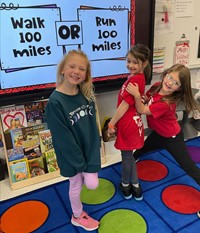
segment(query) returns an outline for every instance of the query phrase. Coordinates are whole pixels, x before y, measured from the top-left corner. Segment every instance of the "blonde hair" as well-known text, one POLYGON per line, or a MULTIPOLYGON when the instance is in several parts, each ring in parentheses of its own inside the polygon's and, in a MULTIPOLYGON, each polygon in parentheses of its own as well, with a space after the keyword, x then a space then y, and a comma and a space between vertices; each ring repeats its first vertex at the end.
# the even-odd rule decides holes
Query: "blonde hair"
POLYGON ((95 97, 94 92, 94 87, 92 82, 91 71, 91 65, 89 60, 87 56, 83 51, 79 50, 70 50, 69 52, 64 55, 61 61, 58 65, 57 71, 56 86, 58 87, 62 84, 64 80, 64 76, 60 73, 62 72, 65 65, 72 56, 77 55, 83 57, 86 61, 87 65, 86 76, 85 80, 81 83, 79 85, 81 91, 85 97, 88 101, 94 101, 95 97))
POLYGON ((161 89, 163 80, 166 75, 171 73, 174 72, 178 72, 181 85, 181 87, 169 95, 166 96, 161 99, 164 101, 166 101, 170 103, 177 103, 177 104, 181 101, 183 101, 185 108, 188 113, 191 111, 194 112, 194 110, 199 110, 200 112, 200 106, 198 102, 194 99, 194 96, 192 92, 191 83, 191 78, 190 71, 188 68, 181 64, 176 64, 171 67, 167 69, 162 73, 161 78, 162 79, 161 83, 157 86, 155 88, 155 86, 150 89, 150 94, 152 94, 159 91, 161 89))

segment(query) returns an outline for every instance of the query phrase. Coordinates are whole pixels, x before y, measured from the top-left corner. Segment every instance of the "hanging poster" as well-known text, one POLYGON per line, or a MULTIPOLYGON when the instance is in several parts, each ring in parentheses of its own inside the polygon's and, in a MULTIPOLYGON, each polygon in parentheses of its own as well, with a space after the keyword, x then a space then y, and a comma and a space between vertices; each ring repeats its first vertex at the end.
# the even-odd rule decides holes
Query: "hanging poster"
POLYGON ((163 72, 164 68, 164 64, 165 52, 165 47, 157 47, 159 48, 154 48, 153 57, 153 73, 159 73, 163 72))
POLYGON ((190 51, 189 40, 179 40, 181 41, 177 41, 175 45, 174 56, 174 64, 178 63, 181 64, 186 65, 184 66, 189 66, 189 57, 190 51))
POLYGON ((194 4, 193 0, 176 0, 175 3, 175 17, 192 17, 193 15, 193 8, 194 4))

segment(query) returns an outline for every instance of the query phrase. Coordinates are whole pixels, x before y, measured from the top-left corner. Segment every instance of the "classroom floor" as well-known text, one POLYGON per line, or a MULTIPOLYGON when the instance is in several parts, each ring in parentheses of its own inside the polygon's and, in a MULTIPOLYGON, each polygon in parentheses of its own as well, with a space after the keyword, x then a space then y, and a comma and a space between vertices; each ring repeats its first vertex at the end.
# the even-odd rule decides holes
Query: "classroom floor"
MULTIPOLYGON (((200 222, 197 214, 200 204, 200 194, 199 185, 184 172, 169 153, 165 150, 158 150, 141 157, 137 164, 138 174, 143 191, 144 197, 142 201, 137 201, 133 198, 125 200, 118 189, 121 173, 121 162, 114 163, 121 158, 118 152, 107 157, 107 162, 99 173, 99 187, 94 190, 89 190, 84 186, 81 195, 81 199, 84 204, 84 210, 96 219, 100 221, 99 229, 92 231, 98 233, 128 233, 132 232, 143 233, 153 233, 157 232, 162 233, 185 233, 198 232, 200 227, 200 222)), ((5 232, 21 232, 25 233, 29 232, 38 233, 61 233, 65 232, 76 233, 85 233, 86 231, 79 227, 74 227, 71 223, 71 211, 68 194, 69 184, 68 179, 45 187, 46 182, 41 183, 40 188, 31 192, 27 192, 23 195, 7 200, 1 202, 1 206, 0 210, 1 220, 0 228, 5 232)), ((186 142, 190 155, 199 168, 200 166, 200 136, 186 142)))

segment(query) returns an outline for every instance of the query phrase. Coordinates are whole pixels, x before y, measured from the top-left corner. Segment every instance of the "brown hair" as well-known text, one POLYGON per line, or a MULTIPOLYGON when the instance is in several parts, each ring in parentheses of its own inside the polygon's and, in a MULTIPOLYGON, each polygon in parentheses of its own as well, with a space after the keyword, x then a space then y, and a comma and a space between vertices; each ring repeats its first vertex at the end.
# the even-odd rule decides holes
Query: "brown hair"
POLYGON ((137 61, 139 60, 143 62, 148 62, 146 67, 145 67, 143 72, 145 76, 146 82, 147 83, 150 78, 151 74, 151 66, 149 62, 150 56, 150 51, 148 47, 142 44, 138 44, 140 43, 137 44, 132 47, 131 48, 128 52, 126 56, 127 58, 128 54, 129 54, 133 56, 137 61))
POLYGON ((153 94, 157 92, 161 89, 164 77, 168 74, 172 73, 173 72, 178 72, 181 85, 181 87, 169 95, 163 97, 162 100, 171 103, 177 103, 177 104, 181 101, 183 101, 185 108, 188 113, 191 111, 198 110, 200 110, 200 106, 196 100, 195 100, 192 92, 191 83, 191 78, 190 71, 188 68, 181 64, 176 64, 172 66, 164 71, 161 76, 162 81, 161 82, 158 86, 153 86, 150 90, 150 94, 153 94))
POLYGON ((86 78, 79 86, 81 91, 88 101, 93 101, 94 99, 94 89, 92 81, 91 72, 91 65, 89 60, 87 56, 83 51, 79 50, 72 50, 67 52, 63 57, 61 61, 58 65, 57 72, 56 86, 58 87, 62 84, 64 80, 64 76, 61 73, 65 64, 72 56, 77 55, 81 56, 82 57, 86 60, 87 63, 86 78))

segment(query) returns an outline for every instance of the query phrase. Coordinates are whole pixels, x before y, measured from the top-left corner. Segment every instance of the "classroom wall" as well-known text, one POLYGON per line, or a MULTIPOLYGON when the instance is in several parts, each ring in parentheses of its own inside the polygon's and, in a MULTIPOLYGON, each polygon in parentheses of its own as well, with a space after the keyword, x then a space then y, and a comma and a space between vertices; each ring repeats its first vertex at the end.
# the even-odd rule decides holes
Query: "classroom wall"
POLYGON ((163 4, 168 1, 160 0, 156 0, 155 15, 154 45, 154 48, 159 47, 165 47, 165 53, 164 66, 165 68, 169 67, 173 64, 174 60, 174 51, 176 42, 181 41, 185 41, 189 42, 189 59, 188 68, 200 68, 200 58, 198 58, 200 27, 199 13, 200 11, 200 0, 194 0, 191 1, 187 0, 179 0, 175 1, 169 0, 168 11, 168 22, 163 21, 164 17, 163 4))

